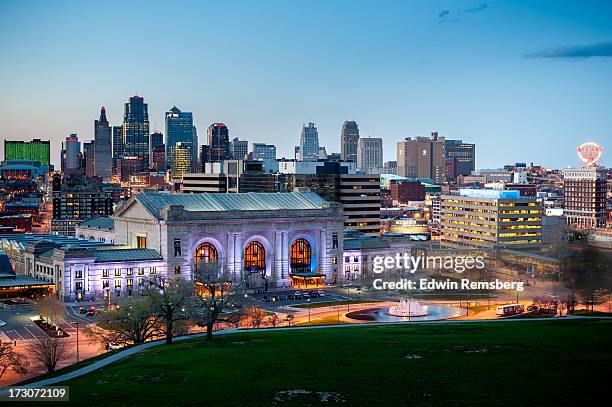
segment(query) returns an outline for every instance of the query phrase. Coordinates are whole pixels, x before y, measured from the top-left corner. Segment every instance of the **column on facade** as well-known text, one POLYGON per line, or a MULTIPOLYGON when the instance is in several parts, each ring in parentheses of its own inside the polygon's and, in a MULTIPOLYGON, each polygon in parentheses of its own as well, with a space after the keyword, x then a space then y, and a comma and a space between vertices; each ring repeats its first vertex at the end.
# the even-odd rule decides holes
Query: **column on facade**
POLYGON ((281 231, 281 257, 282 261, 281 266, 281 275, 282 279, 288 281, 289 277, 289 244, 288 240, 289 240, 287 231, 281 231))
POLYGON ((283 279, 282 266, 282 232, 276 231, 274 235, 274 281, 279 282, 283 279))
POLYGON ((242 267, 242 236, 238 233, 233 233, 229 235, 230 239, 230 243, 228 246, 228 252, 226 261, 228 264, 228 269, 232 275, 232 280, 235 281, 241 280, 243 278, 242 267))
POLYGON ((327 241, 326 237, 327 237, 325 229, 321 229, 319 232, 318 253, 318 272, 325 275, 327 281, 331 276, 329 268, 330 262, 327 256, 327 251, 326 249, 327 245, 327 241))

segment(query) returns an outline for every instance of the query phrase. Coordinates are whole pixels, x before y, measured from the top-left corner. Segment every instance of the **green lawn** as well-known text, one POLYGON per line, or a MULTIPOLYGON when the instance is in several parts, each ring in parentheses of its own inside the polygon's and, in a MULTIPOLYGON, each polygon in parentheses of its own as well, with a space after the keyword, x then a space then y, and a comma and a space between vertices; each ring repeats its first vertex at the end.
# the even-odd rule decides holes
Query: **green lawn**
POLYGON ((583 401, 598 394, 606 398, 612 369, 612 320, 582 320, 413 325, 396 325, 295 330, 272 330, 215 337, 211 345, 199 339, 151 349, 84 377, 69 381, 71 403, 60 404, 99 406, 268 406, 323 405, 366 406, 438 406, 463 405, 468 406, 583 405, 583 401), (286 391, 303 390, 310 392, 291 396, 286 391))

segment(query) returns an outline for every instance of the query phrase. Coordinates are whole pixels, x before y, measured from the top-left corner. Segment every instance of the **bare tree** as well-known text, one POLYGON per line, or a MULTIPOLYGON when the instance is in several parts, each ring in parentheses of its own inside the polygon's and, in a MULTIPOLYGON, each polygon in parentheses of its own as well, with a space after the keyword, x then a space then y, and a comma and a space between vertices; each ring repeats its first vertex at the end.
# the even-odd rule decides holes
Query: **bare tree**
POLYGON ((249 321, 252 328, 259 328, 261 325, 265 316, 265 312, 260 308, 255 306, 250 306, 246 308, 246 315, 249 321))
POLYGON ((280 321, 280 319, 277 313, 273 313, 272 315, 268 317, 268 321, 272 327, 276 328, 280 321))
POLYGON ((174 334, 175 322, 180 320, 186 318, 187 312, 186 307, 188 306, 194 292, 193 284, 182 279, 171 280, 160 276, 156 278, 149 280, 145 286, 145 295, 151 299, 152 309, 163 325, 162 330, 165 335, 166 344, 172 344, 172 339, 174 334))
POLYGON ((25 356, 15 351, 12 346, 10 342, 0 343, 0 379, 8 369, 12 369, 15 373, 19 375, 23 375, 27 373, 27 367, 30 365, 25 356))
POLYGON ((29 342, 30 347, 29 352, 32 358, 45 368, 49 374, 55 371, 58 364, 71 356, 71 345, 67 339, 59 339, 46 336, 41 336, 29 342))
POLYGON ((65 314, 65 309, 62 303, 56 299, 51 297, 45 297, 39 301, 33 306, 38 315, 42 318, 49 324, 53 324, 60 320, 65 314))
POLYGON ((563 317, 563 313, 564 309, 566 311, 566 315, 572 314, 574 312, 575 306, 577 303, 575 296, 571 294, 565 297, 561 298, 558 305, 559 315, 563 317))
POLYGON ((121 345, 125 345, 142 343, 150 339, 159 334, 160 330, 160 325, 159 320, 156 316, 151 298, 147 297, 124 301, 117 304, 117 306, 100 313, 96 314, 96 324, 87 328, 85 332, 91 338, 97 341, 105 343, 115 343, 121 345))
POLYGON ((238 306, 238 304, 243 298, 244 282, 237 282, 233 280, 229 274, 221 271, 221 266, 216 262, 202 262, 197 264, 193 274, 197 293, 192 304, 193 313, 199 325, 206 326, 206 338, 208 341, 212 340, 214 326, 221 315, 230 305, 238 306))
POLYGON ((578 299, 580 303, 586 306, 587 311, 591 306, 591 312, 594 312, 594 305, 605 303, 608 299, 611 293, 606 289, 598 289, 593 288, 581 290, 577 292, 578 299))

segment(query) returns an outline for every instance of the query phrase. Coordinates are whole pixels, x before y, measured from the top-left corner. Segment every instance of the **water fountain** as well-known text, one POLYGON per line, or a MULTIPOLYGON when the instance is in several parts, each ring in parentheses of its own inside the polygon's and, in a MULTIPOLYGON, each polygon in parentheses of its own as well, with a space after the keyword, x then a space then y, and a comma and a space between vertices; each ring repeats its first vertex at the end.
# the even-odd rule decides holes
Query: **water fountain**
POLYGON ((418 301, 411 299, 405 298, 401 299, 398 305, 389 307, 387 313, 388 315, 400 317, 419 317, 428 315, 427 307, 422 306, 418 301))

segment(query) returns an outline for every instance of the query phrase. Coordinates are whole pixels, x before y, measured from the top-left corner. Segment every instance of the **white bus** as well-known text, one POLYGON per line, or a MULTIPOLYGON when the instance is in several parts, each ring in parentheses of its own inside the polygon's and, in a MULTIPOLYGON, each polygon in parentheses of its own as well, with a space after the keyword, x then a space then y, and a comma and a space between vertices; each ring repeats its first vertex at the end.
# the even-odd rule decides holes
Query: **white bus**
POLYGON ((508 316, 513 315, 520 314, 524 312, 524 306, 520 304, 510 304, 508 305, 499 306, 496 308, 496 312, 497 316, 508 316))

